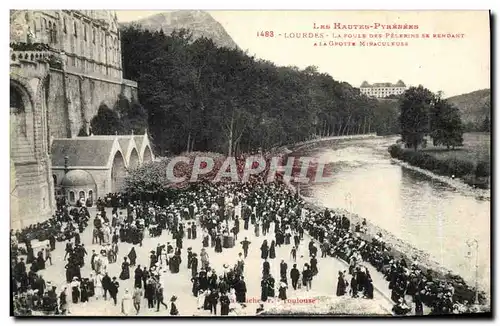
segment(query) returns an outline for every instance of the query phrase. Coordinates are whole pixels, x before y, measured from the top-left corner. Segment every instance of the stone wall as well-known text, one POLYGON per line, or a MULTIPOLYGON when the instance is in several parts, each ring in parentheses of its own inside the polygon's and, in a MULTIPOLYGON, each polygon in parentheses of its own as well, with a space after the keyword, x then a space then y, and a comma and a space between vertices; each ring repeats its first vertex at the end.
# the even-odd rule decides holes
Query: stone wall
POLYGON ((118 99, 119 95, 123 95, 131 101, 137 98, 137 84, 129 81, 119 83, 114 81, 70 73, 55 69, 51 69, 50 74, 50 86, 48 106, 49 108, 49 117, 50 135, 55 138, 76 137, 82 127, 87 131, 91 120, 97 114, 99 107, 103 104, 112 109, 118 99))
POLYGON ((29 58, 12 64, 10 68, 10 87, 21 95, 26 117, 24 121, 27 131, 24 135, 16 133, 16 126, 11 126, 11 180, 15 185, 11 192, 11 228, 17 228, 24 227, 30 224, 42 221, 49 218, 55 205, 54 195, 50 172, 50 159, 48 153, 48 139, 46 118, 47 114, 46 95, 44 88, 47 78, 49 68, 47 63, 33 61, 29 58))

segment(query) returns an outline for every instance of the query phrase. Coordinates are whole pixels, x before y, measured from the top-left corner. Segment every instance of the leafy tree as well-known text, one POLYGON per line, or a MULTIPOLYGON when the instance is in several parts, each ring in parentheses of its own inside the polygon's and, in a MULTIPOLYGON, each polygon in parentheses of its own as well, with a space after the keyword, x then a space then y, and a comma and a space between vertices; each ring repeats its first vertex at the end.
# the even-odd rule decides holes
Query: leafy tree
POLYGON ((86 127, 81 127, 78 134, 78 137, 85 137, 89 136, 86 131, 85 128, 86 127))
POLYGON ((480 130, 483 132, 490 132, 491 130, 491 124, 490 120, 488 116, 486 116, 485 119, 484 119, 480 130))
POLYGON ((402 139, 408 147, 413 147, 416 151, 418 147, 423 141, 425 136, 429 131, 429 114, 430 108, 434 101, 435 97, 432 92, 420 85, 417 87, 410 87, 403 95, 400 101, 400 108, 401 112, 400 117, 400 122, 402 139))
POLYGON ((101 104, 98 110, 98 114, 91 120, 91 128, 93 133, 97 135, 110 135, 119 134, 123 131, 123 126, 118 115, 118 113, 109 108, 105 104, 101 104))
MULTIPOLYGON (((131 26, 121 29, 124 77, 139 82, 138 98, 148 116, 148 126, 155 149, 158 153, 174 153, 196 151, 209 151, 234 155, 259 149, 267 150, 272 147, 306 140, 319 136, 347 135, 372 132, 384 124, 374 120, 381 118, 375 114, 380 102, 360 94, 359 90, 346 83, 334 80, 330 75, 321 73, 313 66, 302 69, 295 67, 277 67, 274 63, 256 58, 241 50, 216 46, 212 40, 205 38, 194 39, 188 30, 173 31, 170 35, 143 29, 139 26, 131 26)), ((125 129, 131 129, 128 121, 137 121, 128 117, 118 108, 125 129)))
POLYGON ((444 145, 448 148, 463 145, 463 135, 464 127, 461 120, 459 109, 444 100, 438 98, 431 107, 431 113, 430 122, 431 130, 430 135, 433 139, 434 146, 444 145))
POLYGON ((134 98, 131 103, 124 95, 119 95, 119 96, 114 108, 115 112, 117 112, 122 126, 121 131, 125 134, 130 134, 133 132, 136 134, 143 134, 148 125, 147 119, 148 121, 147 113, 143 106, 134 98))

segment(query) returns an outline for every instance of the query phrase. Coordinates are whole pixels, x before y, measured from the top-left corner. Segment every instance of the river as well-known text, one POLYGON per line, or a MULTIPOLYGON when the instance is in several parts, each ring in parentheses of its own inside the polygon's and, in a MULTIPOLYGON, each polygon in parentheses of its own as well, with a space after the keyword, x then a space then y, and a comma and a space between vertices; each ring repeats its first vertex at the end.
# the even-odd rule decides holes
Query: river
POLYGON ((305 195, 312 198, 318 204, 331 208, 343 208, 369 220, 373 224, 384 229, 405 242, 429 254, 431 259, 443 267, 461 275, 470 284, 474 286, 476 253, 475 247, 471 250, 467 244, 468 239, 478 239, 478 280, 480 288, 489 294, 490 280, 490 200, 483 199, 473 190, 459 190, 442 181, 438 181, 422 173, 404 167, 392 161, 387 151, 388 146, 396 142, 397 137, 383 137, 372 139, 346 141, 314 149, 309 154, 323 162, 332 164, 335 178, 331 183, 312 185, 304 191, 305 195))

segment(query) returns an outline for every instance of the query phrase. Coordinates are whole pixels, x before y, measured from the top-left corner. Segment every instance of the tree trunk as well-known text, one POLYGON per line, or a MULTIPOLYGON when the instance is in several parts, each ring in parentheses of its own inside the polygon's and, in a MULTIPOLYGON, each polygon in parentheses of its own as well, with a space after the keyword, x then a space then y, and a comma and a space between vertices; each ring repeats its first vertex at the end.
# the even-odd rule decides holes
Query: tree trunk
POLYGON ((187 142, 187 150, 188 154, 190 152, 191 136, 191 131, 189 131, 187 142))
POLYGON ((231 114, 231 124, 229 127, 229 136, 228 143, 227 156, 231 156, 233 153, 233 134, 234 116, 234 109, 233 112, 231 114))

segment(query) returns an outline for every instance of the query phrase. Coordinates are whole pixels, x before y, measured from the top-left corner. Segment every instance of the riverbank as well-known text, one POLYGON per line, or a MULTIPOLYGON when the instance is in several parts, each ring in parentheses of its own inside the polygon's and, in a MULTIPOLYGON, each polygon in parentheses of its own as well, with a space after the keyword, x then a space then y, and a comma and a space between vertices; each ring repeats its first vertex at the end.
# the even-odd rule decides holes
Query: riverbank
POLYGON ((403 167, 420 173, 426 176, 444 183, 452 187, 457 191, 467 196, 473 194, 477 198, 484 200, 491 200, 491 194, 490 190, 475 188, 464 182, 460 179, 453 178, 436 174, 428 170, 417 167, 398 159, 393 158, 392 157, 390 161, 403 167))
MULTIPOLYGON (((475 292, 474 288, 468 285, 462 277, 445 268, 430 257, 430 255, 422 250, 416 248, 383 229, 366 220, 366 225, 367 229, 366 233, 359 233, 359 236, 366 241, 370 241, 378 235, 388 245, 390 253, 396 259, 404 259, 408 262, 415 262, 418 267, 423 271, 429 270, 432 277, 435 280, 451 283, 455 290, 455 299, 466 300, 469 302, 474 302, 475 292)), ((358 215, 342 209, 334 209, 335 214, 344 214, 354 225, 363 223, 364 219, 358 215)), ((317 211, 324 211, 325 207, 318 204, 311 198, 301 195, 301 197, 308 205, 308 207, 317 211)), ((490 295, 485 290, 480 288, 479 291, 479 300, 481 305, 490 306, 490 295)), ((379 289, 381 292, 385 289, 379 289)))
POLYGON ((466 184, 473 188, 486 189, 490 189, 490 163, 484 160, 473 162, 470 160, 453 157, 446 157, 440 158, 423 151, 416 151, 412 149, 406 149, 396 144, 392 144, 388 150, 392 158, 408 163, 413 166, 426 170, 436 175, 452 178, 459 178, 466 184))
MULTIPOLYGON (((383 240, 391 249, 391 255, 399 259, 404 258, 407 262, 411 262, 415 261, 421 270, 425 271, 430 270, 433 279, 438 280, 452 284, 455 289, 455 299, 466 300, 470 303, 474 301, 475 291, 473 287, 468 285, 462 277, 444 267, 437 262, 426 252, 413 246, 406 242, 398 238, 389 232, 367 221, 368 233, 359 235, 365 240, 370 241, 378 234, 381 234, 383 240)), ((490 289, 479 286, 480 294, 479 293, 480 302, 486 305, 485 311, 490 309, 490 289)), ((326 206, 320 205, 318 200, 307 197, 307 194, 301 193, 303 200, 307 203, 309 207, 317 211, 323 211, 326 206)), ((335 213, 344 214, 355 224, 363 222, 363 218, 355 214, 353 214, 341 209, 335 209, 335 213)), ((292 148, 294 153, 298 149, 292 148)), ((454 181, 459 184, 459 179, 454 181)), ((474 190, 481 191, 479 188, 474 190)), ((303 151, 304 147, 299 149, 303 151)))

